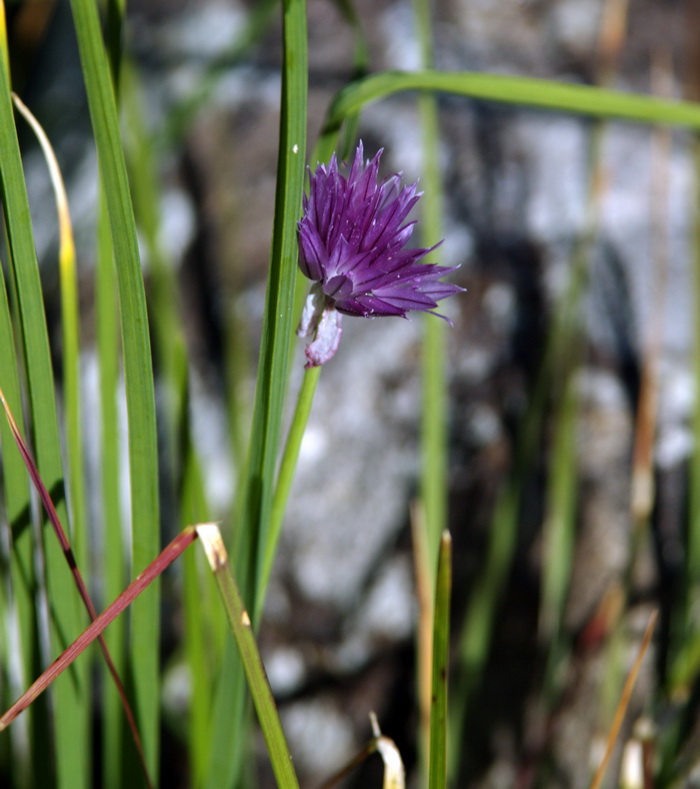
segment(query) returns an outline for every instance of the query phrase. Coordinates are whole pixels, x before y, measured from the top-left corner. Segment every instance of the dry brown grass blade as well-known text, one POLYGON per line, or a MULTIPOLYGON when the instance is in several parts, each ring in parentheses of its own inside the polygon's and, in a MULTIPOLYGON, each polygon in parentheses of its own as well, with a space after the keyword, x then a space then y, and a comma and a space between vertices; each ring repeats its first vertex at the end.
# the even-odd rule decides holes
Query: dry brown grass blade
POLYGON ((198 537, 195 527, 188 527, 181 532, 102 614, 98 615, 90 625, 40 676, 30 687, 0 718, 0 731, 4 730, 23 711, 94 641, 101 638, 101 634, 112 621, 121 613, 198 537))
POLYGON ((374 742, 376 750, 380 753, 384 763, 384 772, 383 789, 405 789, 405 771, 400 753, 393 740, 381 734, 378 722, 375 714, 371 712, 370 716, 374 737, 374 742))
MULTIPOLYGON (((644 344, 639 398, 637 412, 633 458, 631 507, 633 522, 637 528, 648 520, 654 503, 654 483, 653 454, 656 431, 659 378, 665 299, 667 288, 670 246, 668 208, 669 186, 669 164, 671 156, 671 134, 669 129, 658 127, 653 130, 652 146, 652 191, 651 250, 653 269, 653 278, 651 292, 651 317, 648 323, 649 328, 644 344)), ((668 99, 672 94, 673 75, 671 54, 667 49, 659 48, 653 52, 652 77, 652 87, 654 94, 668 99)))
POLYGON ((654 610, 650 617, 637 655, 624 685, 620 699, 614 715, 612 724, 610 728, 603 757, 588 789, 600 789, 601 784, 612 754, 630 699, 638 675, 644 658, 649 648, 658 616, 658 611, 654 610))
POLYGON ((413 544, 414 569, 416 585, 416 595, 418 606, 417 650, 418 676, 419 726, 420 746, 423 750, 426 765, 428 757, 430 736, 432 670, 433 624, 433 595, 431 585, 426 534, 423 511, 419 503, 415 502, 411 508, 411 528, 413 544))
POLYGON ((383 789, 405 789, 405 772, 400 753, 393 740, 382 735, 375 713, 371 711, 370 718, 373 736, 369 743, 354 757, 337 772, 322 784, 318 789, 331 789, 335 786, 371 755, 377 751, 380 755, 384 763, 384 772, 383 789))
POLYGON ((627 38, 628 0, 607 0, 603 8, 599 34, 598 49, 599 58, 598 79, 600 84, 609 84, 617 71, 620 54, 627 38))

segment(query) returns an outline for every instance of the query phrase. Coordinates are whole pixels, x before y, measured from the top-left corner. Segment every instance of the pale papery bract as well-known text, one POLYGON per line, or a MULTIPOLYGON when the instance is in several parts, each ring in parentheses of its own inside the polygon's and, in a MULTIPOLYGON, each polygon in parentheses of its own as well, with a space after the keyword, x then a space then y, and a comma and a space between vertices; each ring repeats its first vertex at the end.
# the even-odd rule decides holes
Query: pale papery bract
POLYGON ((416 222, 405 220, 422 194, 417 191, 417 184, 402 187, 400 173, 378 180, 381 149, 372 160, 365 161, 361 141, 346 176, 341 173, 334 153, 328 166, 321 163, 310 177, 309 195, 303 198, 303 215, 298 224, 299 265, 304 275, 314 281, 297 334, 312 340, 306 347, 307 367, 319 366, 330 360, 337 350, 341 334, 341 314, 370 318, 385 316, 405 317, 409 311, 425 312, 449 320, 435 311, 438 301, 462 291, 460 286, 440 281, 442 277, 458 268, 421 263, 420 259, 436 248, 405 248, 416 222))

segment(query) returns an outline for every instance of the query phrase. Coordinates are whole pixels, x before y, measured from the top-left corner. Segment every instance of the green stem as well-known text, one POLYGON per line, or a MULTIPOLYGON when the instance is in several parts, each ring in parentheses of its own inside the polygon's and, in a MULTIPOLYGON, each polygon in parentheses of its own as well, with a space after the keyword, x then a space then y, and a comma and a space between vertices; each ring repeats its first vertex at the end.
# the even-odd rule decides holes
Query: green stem
MULTIPOLYGON (((421 460, 420 493, 425 537, 427 567, 425 569, 431 592, 435 591, 442 537, 447 524, 447 402, 445 364, 445 327, 431 316, 423 321, 422 367, 421 460)), ((440 135, 437 100, 435 93, 421 93, 417 102, 422 137, 422 182, 425 192, 422 200, 421 233, 423 246, 430 246, 443 237, 443 211, 442 188, 439 158, 439 141, 440 135)), ((425 69, 431 68, 434 60, 434 50, 431 5, 430 0, 413 0, 416 31, 421 54, 421 66, 425 69)), ((423 720, 420 735, 420 758, 423 780, 430 779, 429 786, 437 788, 436 780, 444 782, 444 764, 441 777, 433 775, 435 767, 432 751, 436 728, 435 707, 432 703, 429 728, 423 720)), ((435 262, 431 254, 424 262, 435 262)), ((419 688, 423 689, 427 686, 419 679, 419 688)), ((446 738, 443 730, 443 752, 446 738)), ((434 676, 432 699, 435 694, 434 676)), ((436 658, 433 653, 433 672, 436 658)), ((425 698, 421 706, 427 707, 425 698)))
POLYGON ((283 522, 285 511, 297 464, 301 445, 308 421, 321 368, 315 367, 306 370, 298 396, 297 402, 280 465, 273 497, 268 537, 260 581, 260 594, 257 602, 258 606, 254 620, 258 621, 264 603, 265 593, 269 579, 283 522))
POLYGON ((452 562, 451 539, 449 532, 445 531, 441 536, 436 574, 433 643, 432 662, 432 692, 430 726, 429 771, 428 789, 445 789, 447 782, 447 755, 448 693, 449 639, 450 605, 452 584, 452 562))
POLYGON ((254 703, 277 783, 279 789, 299 789, 299 785, 272 693, 255 639, 251 620, 247 612, 239 589, 234 578, 218 528, 215 524, 202 524, 196 528, 214 575, 232 632, 240 655, 251 695, 254 703))

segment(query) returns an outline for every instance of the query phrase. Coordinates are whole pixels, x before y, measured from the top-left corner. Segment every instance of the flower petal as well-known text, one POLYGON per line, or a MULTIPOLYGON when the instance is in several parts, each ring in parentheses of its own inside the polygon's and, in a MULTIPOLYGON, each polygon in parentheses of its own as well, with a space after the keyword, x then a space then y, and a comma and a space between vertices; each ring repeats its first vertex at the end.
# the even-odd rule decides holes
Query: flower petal
POLYGON ((346 314, 369 318, 385 316, 405 317, 405 310, 379 298, 371 294, 364 294, 351 298, 336 302, 336 308, 341 312, 346 314))
POLYGON ((317 230, 311 223, 300 222, 298 235, 299 249, 299 265, 303 274, 308 278, 315 281, 322 281, 327 264, 327 253, 322 240, 317 230))
POLYGON ((438 302, 463 290, 458 286, 441 280, 455 268, 423 263, 421 259, 437 247, 406 249, 415 224, 408 216, 421 196, 417 184, 402 186, 402 174, 394 174, 379 180, 380 151, 370 160, 365 160, 363 146, 360 142, 350 165, 340 166, 334 153, 328 165, 319 164, 310 178, 309 194, 303 200, 303 216, 298 225, 299 265, 303 273, 316 283, 312 289, 313 299, 307 303, 302 321, 306 336, 314 338, 306 349, 308 366, 322 364, 334 355, 340 336, 340 313, 363 317, 392 316, 406 317, 406 313, 413 310, 442 316, 434 312, 438 302))
POLYGON ((306 345, 305 352, 307 360, 305 368, 320 366, 328 362, 336 354, 342 333, 341 321, 342 317, 333 306, 326 306, 318 324, 314 341, 306 345))

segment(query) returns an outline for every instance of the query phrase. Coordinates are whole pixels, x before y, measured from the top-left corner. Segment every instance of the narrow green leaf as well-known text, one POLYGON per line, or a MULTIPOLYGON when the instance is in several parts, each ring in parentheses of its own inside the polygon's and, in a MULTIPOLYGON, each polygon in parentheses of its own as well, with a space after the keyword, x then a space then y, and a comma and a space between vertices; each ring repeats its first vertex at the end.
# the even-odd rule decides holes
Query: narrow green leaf
MULTIPOLYGON (((15 621, 17 641, 13 656, 17 669, 15 673, 9 669, 9 649, 2 657, 2 666, 6 668, 7 683, 3 698, 8 703, 23 691, 29 682, 40 670, 38 647, 38 626, 34 603, 36 583, 33 539, 29 515, 31 503, 26 470, 6 420, 0 420, 0 448, 2 464, 2 500, 9 529, 9 579, 3 582, 7 589, 5 609, 0 612, 3 622, 15 621)), ((10 751, 14 779, 18 789, 29 789, 39 781, 51 780, 48 770, 36 762, 33 755, 45 752, 50 746, 45 709, 40 717, 38 708, 32 710, 24 722, 10 732, 10 751)), ((0 264, 0 386, 5 392, 8 403, 19 414, 18 423, 24 431, 16 342, 3 269, 0 264)), ((2 74, 6 89, 10 91, 9 72, 9 59, 4 1, 0 0, 0 49, 5 68, 2 74)))
MULTIPOLYGON (((262 581, 270 526, 269 522, 287 381, 289 350, 293 325, 296 266, 296 224, 301 208, 306 150, 307 72, 308 61, 305 0, 284 0, 282 5, 284 49, 277 183, 273 234, 250 445, 241 489, 242 513, 234 534, 234 552, 237 576, 244 600, 251 608, 253 625, 259 620, 264 596, 262 581)), ((211 789, 228 789, 240 776, 246 703, 245 680, 239 660, 229 640, 226 647, 225 662, 215 696, 211 753, 206 785, 211 789)))
MULTIPOLYGON (((7 227, 13 289, 16 294, 22 335, 36 458, 39 470, 48 488, 55 492, 59 517, 63 523, 68 523, 66 504, 63 492, 63 475, 53 375, 41 287, 32 233, 32 227, 10 94, 7 88, 9 82, 3 63, 0 78, 0 172, 4 210, 7 227)), ((90 747, 88 665, 84 661, 56 684, 54 697, 56 757, 59 787, 86 787, 89 780, 91 751, 90 747)), ((58 653, 79 630, 83 622, 71 576, 57 540, 48 531, 45 543, 48 597, 51 603, 52 616, 50 621, 52 650, 58 653)))
POLYGON ((683 126, 696 129, 700 128, 700 105, 688 102, 664 100, 647 96, 582 85, 568 84, 549 80, 469 72, 444 72, 427 70, 419 72, 388 71, 372 75, 349 85, 337 93, 329 108, 323 135, 335 132, 345 118, 357 112, 362 106, 398 92, 409 91, 430 91, 447 93, 471 98, 577 114, 600 118, 612 118, 647 124, 665 124, 683 126))
MULTIPOLYGON (((446 331, 450 329, 444 322, 432 316, 423 316, 422 375, 421 444, 421 482, 420 491, 427 533, 430 570, 434 579, 441 532, 447 527, 448 472, 447 410, 448 406, 446 375, 446 331)), ((435 180, 427 169, 422 181, 425 190, 423 207, 425 219, 421 235, 424 246, 432 245, 443 238, 441 220, 433 214, 441 205, 439 181, 435 180)))
POLYGON ((266 303, 245 487, 244 517, 240 532, 242 538, 241 551, 236 557, 244 598, 250 601, 254 622, 258 621, 260 614, 262 568, 264 564, 283 410, 287 385, 288 349, 294 321, 294 285, 296 273, 296 225, 301 208, 306 150, 307 63, 306 12, 305 0, 285 0, 283 7, 285 60, 283 74, 280 137, 274 224, 266 303))
POLYGON ((156 170, 150 138, 144 120, 146 113, 139 89, 137 72, 131 63, 125 62, 122 67, 122 105, 124 109, 125 125, 124 138, 136 219, 148 258, 150 275, 149 292, 155 350, 161 376, 167 387, 166 414, 166 442, 171 477, 180 478, 178 436, 184 418, 188 383, 187 350, 182 328, 183 324, 180 312, 180 301, 176 276, 160 240, 161 215, 156 170))
POLYGON ((280 464, 280 468, 274 493, 270 521, 270 528, 266 548, 265 561, 263 565, 261 584, 263 596, 269 579, 281 531, 288 498, 291 488, 302 442, 310 414, 321 368, 316 366, 305 371, 290 429, 280 464))
MULTIPOLYGON (((576 421, 578 414, 578 401, 576 382, 572 369, 564 383, 561 400, 557 407, 554 442, 552 451, 547 508, 543 529, 542 594, 540 613, 540 636, 542 643, 546 645, 549 653, 544 693, 546 703, 554 704, 560 690, 556 679, 561 659, 566 652, 566 645, 562 631, 566 601, 568 596, 575 537, 575 513, 577 486, 576 440, 576 421)), ((578 359, 578 354, 574 350, 573 356, 578 359)))
MULTIPOLYGON (((100 569, 104 582, 103 600, 109 601, 115 599, 127 583, 128 549, 122 527, 122 510, 120 494, 120 461, 119 414, 117 405, 120 359, 116 271, 114 264, 110 229, 103 196, 101 196, 98 213, 97 234, 98 238, 96 275, 97 357, 99 372, 101 513, 103 521, 104 547, 100 569)), ((104 738, 102 778, 104 789, 117 789, 121 788, 124 767, 123 750, 124 731, 123 716, 117 692, 107 675, 107 667, 103 666, 103 702, 102 711, 104 738)), ((113 623, 105 633, 105 639, 118 671, 123 676, 126 663, 126 619, 120 618, 113 623)))
POLYGON ((251 620, 235 581, 218 528, 215 524, 204 524, 197 527, 197 532, 216 580, 232 633, 235 639, 271 761, 279 789, 298 789, 298 782, 272 693, 256 643, 251 620))
POLYGON ((7 82, 8 89, 10 85, 9 79, 10 71, 6 18, 4 0, 0 0, 0 57, 2 57, 4 68, 4 77, 7 82))
POLYGON ((57 211, 59 234, 59 255, 58 259, 61 299, 62 349, 64 420, 71 529, 71 545, 78 567, 83 567, 86 572, 89 555, 86 517, 85 474, 81 420, 80 375, 80 323, 78 303, 78 283, 76 253, 67 195, 58 162, 52 146, 41 125, 18 96, 13 95, 15 105, 35 134, 43 152, 53 188, 57 211))
MULTIPOLYGON (((685 575, 687 587, 684 592, 683 611, 676 626, 678 643, 676 647, 678 654, 673 673, 677 682, 684 680, 690 686, 700 667, 700 628, 698 624, 697 612, 700 599, 700 492, 697 487, 700 479, 700 398, 695 399, 692 417, 692 428, 696 440, 689 468, 689 505, 685 575)), ((700 302, 700 216, 695 208, 692 214, 691 255, 693 279, 693 304, 692 363, 695 382, 700 382, 700 314, 697 309, 700 302)), ((696 138, 693 142, 692 150, 696 188, 700 174, 700 139, 696 138)))
MULTIPOLYGON (((132 570, 140 572, 158 552, 159 538, 158 466, 153 375, 146 303, 134 218, 113 88, 96 5, 90 0, 70 0, 72 8, 111 231, 117 273, 126 392, 131 488, 132 570)), ((139 727, 151 776, 157 783, 159 735, 159 585, 155 583, 133 606, 131 618, 131 675, 134 686, 139 727)))
MULTIPOLYGON (((447 410, 445 358, 445 327, 442 321, 424 315, 422 359, 421 464, 420 492, 423 509, 423 523, 426 529, 429 568, 431 585, 435 580, 442 533, 447 526, 447 410)), ((420 232, 422 245, 429 248, 443 240, 443 213, 442 182, 439 163, 439 144, 440 132, 436 96, 430 92, 419 95, 418 105, 422 142, 422 163, 421 182, 423 194, 420 204, 421 215, 420 232)), ((434 60, 430 11, 430 3, 425 0, 412 0, 423 68, 430 68, 434 60)), ((434 263, 436 255, 431 253, 423 262, 434 263)))
MULTIPOLYGON (((183 586, 185 621, 184 648, 191 680, 191 695, 189 712, 188 741, 192 787, 203 786, 206 777, 212 733, 211 721, 216 672, 221 670, 224 649, 221 635, 226 636, 226 623, 220 611, 214 582, 204 562, 196 561, 202 556, 197 552, 189 552, 183 556, 183 586)), ((181 520, 186 524, 206 521, 208 510, 201 467, 189 430, 185 425, 186 446, 182 447, 183 460, 181 505, 181 520)))
MULTIPOLYGON (((70 570, 80 597, 90 619, 94 620, 97 616, 97 611, 93 603, 72 549, 51 497, 42 480, 31 452, 18 427, 2 391, 0 391, 0 401, 13 434, 13 438, 19 449, 38 495, 47 514, 59 543, 64 558, 70 570)), ((105 641, 100 635, 99 640, 104 659, 110 671, 111 679, 118 688, 126 716, 141 758, 141 762, 145 772, 145 762, 133 715, 120 677, 117 672, 105 641)))
MULTIPOLYGON (((37 582, 34 558, 35 548, 29 516, 31 503, 27 476, 24 462, 14 441, 7 420, 0 420, 0 447, 2 454, 3 503, 10 532, 9 576, 7 604, 8 610, 0 612, 4 622, 16 621, 18 643, 14 651, 17 673, 7 670, 7 702, 18 696, 41 669, 38 646, 38 625, 35 607, 35 599, 37 582)), ((13 774, 17 787, 24 789, 52 780, 47 760, 34 759, 33 755, 48 751, 51 747, 47 709, 36 706, 27 716, 21 728, 14 728, 10 734, 13 774)), ((20 366, 16 349, 22 347, 21 331, 15 336, 2 266, 0 266, 0 386, 4 389, 8 403, 18 414, 18 425, 24 430, 19 377, 20 366)), ((2 74, 4 88, 10 92, 10 71, 4 1, 0 0, 0 47, 5 68, 2 74)))
POLYGON ((447 789, 447 732, 449 648, 450 605, 452 583, 451 554, 451 538, 449 532, 443 532, 440 547, 436 581, 435 596, 434 630, 432 660, 432 698, 430 724, 429 789, 447 789))
MULTIPOLYGON (((36 582, 32 533, 29 517, 30 506, 29 487, 25 467, 6 420, 0 418, 0 447, 2 463, 2 502, 10 530, 9 583, 10 596, 6 602, 8 610, 0 612, 3 621, 8 622, 17 617, 17 641, 12 648, 12 659, 19 671, 18 676, 8 669, 6 693, 14 698, 19 695, 40 670, 37 649, 37 626, 34 604, 36 582)), ((19 415, 18 422, 23 430, 21 419, 22 410, 15 342, 4 277, 0 266, 0 384, 12 409, 19 415)), ((39 753, 42 746, 46 747, 48 743, 39 741, 37 727, 31 718, 24 722, 25 731, 11 730, 13 771, 19 788, 28 789, 40 778, 33 776, 34 766, 33 752, 39 753), (27 731, 35 735, 27 738, 27 731)))

